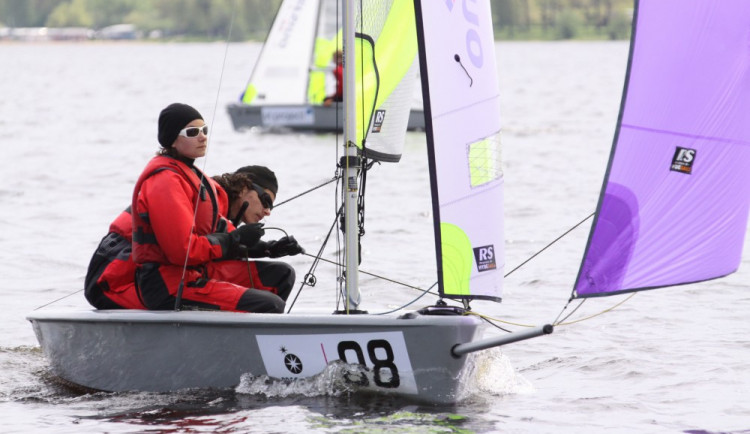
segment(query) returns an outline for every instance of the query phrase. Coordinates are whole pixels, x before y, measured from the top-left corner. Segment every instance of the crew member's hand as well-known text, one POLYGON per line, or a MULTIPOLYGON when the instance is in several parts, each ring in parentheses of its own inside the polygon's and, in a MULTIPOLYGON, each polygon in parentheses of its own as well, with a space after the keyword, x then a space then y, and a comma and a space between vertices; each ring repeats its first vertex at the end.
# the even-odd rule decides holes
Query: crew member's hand
POLYGON ((273 258, 296 255, 305 252, 303 248, 298 243, 293 236, 286 236, 274 241, 269 241, 267 249, 270 257, 273 258))
POLYGON ((263 223, 254 223, 250 224, 244 224, 229 234, 237 243, 249 248, 250 248, 259 242, 260 238, 264 235, 263 223))

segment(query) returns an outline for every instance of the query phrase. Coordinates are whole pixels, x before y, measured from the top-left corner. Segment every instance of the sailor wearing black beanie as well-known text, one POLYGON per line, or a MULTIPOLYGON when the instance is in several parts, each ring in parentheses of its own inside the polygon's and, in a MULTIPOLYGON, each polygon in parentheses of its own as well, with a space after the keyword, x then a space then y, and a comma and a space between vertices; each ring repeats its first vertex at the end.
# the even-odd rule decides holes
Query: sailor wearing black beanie
POLYGON ((178 136, 180 131, 184 128, 191 122, 198 119, 203 120, 202 115, 194 108, 186 104, 178 103, 173 103, 162 110, 158 119, 158 140, 162 147, 169 148, 173 145, 178 136))
MULTIPOLYGON (((268 242, 260 240, 265 233, 262 223, 247 223, 229 232, 222 215, 226 212, 218 184, 193 165, 195 159, 206 155, 208 128, 199 112, 186 104, 174 103, 161 110, 158 121, 158 139, 162 149, 145 167, 134 188, 131 206, 132 230, 131 257, 135 265, 135 288, 144 306, 151 310, 178 309, 182 306, 194 308, 265 313, 282 313, 294 281, 294 269, 285 263, 273 272, 247 258, 277 257, 302 253, 302 249, 291 236, 268 242)), ((271 211, 273 197, 263 202, 264 193, 257 192, 265 214, 271 211)))

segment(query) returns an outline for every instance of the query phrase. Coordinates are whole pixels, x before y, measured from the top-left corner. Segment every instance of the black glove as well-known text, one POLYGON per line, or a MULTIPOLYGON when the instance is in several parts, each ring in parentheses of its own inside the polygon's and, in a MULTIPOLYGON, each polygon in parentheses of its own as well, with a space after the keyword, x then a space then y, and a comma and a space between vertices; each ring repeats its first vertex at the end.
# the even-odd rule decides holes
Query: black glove
POLYGON ((257 258, 268 257, 270 254, 268 247, 269 243, 261 240, 251 247, 246 249, 245 253, 247 258, 257 258))
POLYGON ((263 223, 254 223, 252 224, 246 224, 241 226, 229 234, 236 243, 248 248, 250 248, 259 242, 260 238, 264 235, 263 223))
POLYGON ((291 256, 306 252, 298 243, 293 236, 286 236, 274 241, 269 241, 267 246, 268 256, 272 258, 276 258, 284 256, 291 256))
POLYGON ((246 247, 242 245, 230 234, 225 232, 218 232, 216 233, 208 234, 207 237, 212 245, 220 245, 222 253, 221 260, 236 259, 247 257, 246 247))

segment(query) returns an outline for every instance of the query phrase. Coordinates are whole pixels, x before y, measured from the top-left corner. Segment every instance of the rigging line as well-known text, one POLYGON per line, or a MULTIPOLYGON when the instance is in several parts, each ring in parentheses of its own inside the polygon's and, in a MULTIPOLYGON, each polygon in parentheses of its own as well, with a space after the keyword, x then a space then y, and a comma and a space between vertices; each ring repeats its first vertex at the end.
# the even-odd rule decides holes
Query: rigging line
MULTIPOLYGON (((556 323, 555 326, 565 326, 588 320, 604 314, 613 310, 620 306, 631 299, 631 298, 637 294, 637 292, 632 292, 626 299, 622 300, 613 306, 593 315, 568 322, 564 322, 556 323)), ((567 315, 563 320, 567 319, 570 315, 567 315)))
MULTIPOLYGON (((553 323, 555 327, 560 326, 565 326, 588 320, 604 314, 613 310, 620 306, 632 298, 632 297, 638 293, 630 293, 630 296, 614 305, 598 313, 569 322, 564 322, 580 308, 587 299, 583 299, 573 311, 572 311, 561 320, 558 320, 562 314, 562 310, 561 312, 553 323)), ((475 312, 469 310, 466 315, 475 315, 487 321, 492 325, 496 327, 501 328, 492 322, 493 321, 516 326, 530 328, 536 326, 526 324, 516 323, 499 319, 475 312)), ((563 308, 563 312, 566 309, 570 302, 563 308)))
MULTIPOLYGON (((508 333, 512 333, 512 331, 503 327, 484 317, 480 315, 478 315, 481 319, 490 325, 500 330, 504 331, 508 333)), ((467 314, 472 314, 472 312, 467 312, 467 314)))
POLYGON ((583 299, 573 311, 567 315, 561 321, 560 318, 568 307, 574 299, 572 296, 571 297, 562 309, 553 323, 555 325, 563 321, 568 318, 579 309, 586 300, 587 299, 583 299))
POLYGON ((317 267, 318 262, 322 259, 321 257, 322 253, 330 238, 331 234, 336 226, 340 215, 342 211, 342 207, 340 207, 334 218, 333 223, 330 228, 318 251, 318 255, 312 255, 305 253, 302 254, 316 258, 311 265, 309 270, 299 288, 296 295, 286 313, 290 313, 292 308, 296 302, 301 292, 304 287, 308 282, 308 276, 310 276, 317 267))
MULTIPOLYGON (((472 311, 467 311, 466 314, 469 315, 474 315, 479 317, 491 323, 493 322, 499 322, 504 324, 516 326, 529 328, 537 326, 533 325, 516 323, 492 317, 491 316, 472 311)), ((493 324, 494 325, 497 327, 497 325, 493 324)))
MULTIPOLYGON (((434 286, 438 283, 437 282, 433 284, 430 288, 426 289, 421 288, 398 281, 379 275, 365 271, 360 269, 359 272, 360 273, 383 280, 396 284, 420 291, 426 294, 439 295, 429 291, 434 286)), ((324 262, 339 266, 342 266, 342 264, 320 257, 316 257, 315 255, 304 253, 304 255, 312 257, 324 262)))
POLYGON ((198 192, 195 203, 192 221, 190 231, 188 235, 188 240, 185 258, 183 265, 181 277, 175 299, 174 310, 179 311, 181 307, 182 297, 184 289, 184 283, 189 259, 189 255, 192 245, 193 238, 192 235, 196 225, 197 211, 201 198, 203 191, 204 193, 203 176, 203 172, 201 171, 201 175, 200 175, 198 192))
MULTIPOLYGON (((342 32, 341 45, 339 45, 339 38, 335 37, 336 43, 336 50, 341 51, 342 61, 342 74, 335 79, 341 81, 342 91, 341 101, 334 101, 333 104, 336 110, 335 160, 335 174, 334 178, 338 180, 336 184, 333 198, 335 219, 331 230, 336 229, 335 243, 337 252, 341 252, 341 238, 339 228, 339 216, 344 204, 343 178, 344 174, 344 170, 340 163, 342 157, 347 155, 347 151, 343 148, 346 146, 346 107, 343 103, 346 99, 347 84, 346 73, 346 51, 352 47, 344 47, 344 36, 342 32), (342 112, 343 125, 339 124, 339 120, 338 116, 339 112, 342 112), (342 186, 342 190, 339 194, 339 182, 340 181, 342 186), (339 198, 341 198, 341 204, 339 204, 339 198)), ((344 10, 342 2, 336 1, 336 35, 343 31, 344 10)), ((341 280, 337 278, 337 285, 335 293, 334 306, 339 310, 339 299, 341 292, 341 280)), ((341 269, 336 269, 336 276, 341 276, 341 269)), ((329 232, 325 242, 327 243, 331 233, 329 232)), ((317 267, 318 261, 313 263, 317 267)), ((338 90, 338 81, 336 84, 338 90)))
POLYGON ((583 219, 547 245, 520 264, 503 276, 506 278, 514 272, 520 268, 557 242, 568 234, 586 221, 595 215, 595 213, 591 213, 591 214, 583 219))
POLYGON ((431 287, 426 290, 421 294, 410 302, 390 311, 383 312, 375 314, 373 315, 384 315, 399 311, 400 310, 405 308, 414 303, 429 293, 430 289, 437 285, 436 281, 431 287))
MULTIPOLYGON (((175 299, 175 303, 174 310, 179 311, 181 306, 182 297, 190 250, 192 246, 192 234, 196 223, 197 211, 201 198, 200 192, 203 188, 204 177, 211 143, 211 138, 207 136, 206 148, 199 182, 200 186, 194 209, 193 219, 191 229, 188 238, 188 243, 180 281, 175 299)), ((226 61, 233 24, 236 13, 237 1, 233 3, 225 45, 224 54, 222 62, 213 110, 210 124, 212 130, 215 123, 216 115, 219 101, 221 86, 226 65, 226 61)))
POLYGON ((309 189, 290 198, 278 203, 274 204, 274 209, 286 203, 312 192, 313 191, 340 179, 342 177, 337 174, 331 179, 319 185, 309 189))
POLYGON ((289 236, 287 232, 283 229, 279 227, 263 227, 264 232, 265 231, 272 230, 276 230, 281 232, 285 234, 283 235, 287 237, 289 236))
POLYGON ((49 302, 34 309, 34 311, 41 309, 50 305, 58 302, 66 298, 79 293, 80 292, 84 290, 85 289, 80 289, 73 292, 63 296, 59 298, 49 302))

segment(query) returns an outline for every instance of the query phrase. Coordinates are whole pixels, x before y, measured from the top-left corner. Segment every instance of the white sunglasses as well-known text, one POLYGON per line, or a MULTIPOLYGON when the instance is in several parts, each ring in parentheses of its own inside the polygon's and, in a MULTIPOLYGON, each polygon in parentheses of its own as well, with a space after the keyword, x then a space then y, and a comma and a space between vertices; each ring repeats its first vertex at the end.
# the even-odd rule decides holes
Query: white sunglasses
POLYGON ((201 131, 202 131, 205 136, 208 136, 208 126, 204 125, 203 127, 187 127, 179 131, 179 135, 186 137, 197 137, 201 131))

